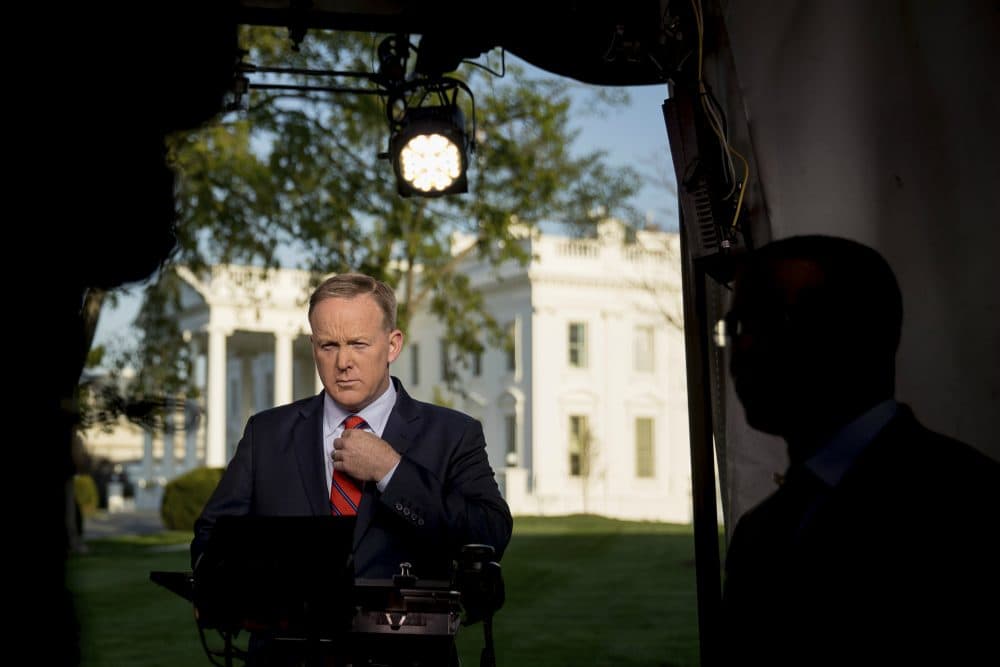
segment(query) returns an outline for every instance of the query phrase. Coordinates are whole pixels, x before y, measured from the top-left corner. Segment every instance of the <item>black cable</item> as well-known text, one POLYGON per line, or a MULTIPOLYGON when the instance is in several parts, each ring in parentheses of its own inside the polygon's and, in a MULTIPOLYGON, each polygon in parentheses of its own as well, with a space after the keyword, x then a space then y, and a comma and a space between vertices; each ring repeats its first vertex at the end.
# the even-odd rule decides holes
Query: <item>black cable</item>
MULTIPOLYGON (((715 137, 719 142, 719 149, 722 154, 721 183, 722 187, 730 187, 731 193, 723 199, 729 200, 738 193, 737 178, 734 164, 732 172, 725 166, 727 163, 726 154, 728 151, 728 147, 724 145, 719 137, 715 137)), ((728 141, 728 124, 726 116, 720 104, 714 94, 711 87, 707 84, 703 84, 703 92, 699 94, 706 99, 715 112, 720 124, 719 130, 722 136, 728 141)))
POLYGON ((472 60, 462 60, 461 62, 481 69, 497 77, 502 78, 505 76, 505 49, 501 48, 501 71, 498 72, 485 65, 472 60))
POLYGON ((204 628, 198 623, 198 632, 200 641, 204 652, 211 664, 217 667, 225 667, 222 663, 216 661, 215 658, 216 652, 213 652, 208 646, 205 636, 204 628))

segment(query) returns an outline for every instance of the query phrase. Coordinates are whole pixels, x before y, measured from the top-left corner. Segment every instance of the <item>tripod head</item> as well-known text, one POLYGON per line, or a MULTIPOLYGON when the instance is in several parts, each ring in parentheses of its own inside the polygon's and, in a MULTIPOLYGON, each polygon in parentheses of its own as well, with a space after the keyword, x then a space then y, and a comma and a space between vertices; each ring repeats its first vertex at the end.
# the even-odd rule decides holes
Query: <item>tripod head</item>
POLYGON ((505 591, 500 565, 494 560, 495 552, 493 546, 482 544, 470 544, 462 547, 458 557, 453 563, 452 587, 461 593, 462 604, 465 614, 464 625, 470 625, 491 616, 502 607, 505 600, 505 591))

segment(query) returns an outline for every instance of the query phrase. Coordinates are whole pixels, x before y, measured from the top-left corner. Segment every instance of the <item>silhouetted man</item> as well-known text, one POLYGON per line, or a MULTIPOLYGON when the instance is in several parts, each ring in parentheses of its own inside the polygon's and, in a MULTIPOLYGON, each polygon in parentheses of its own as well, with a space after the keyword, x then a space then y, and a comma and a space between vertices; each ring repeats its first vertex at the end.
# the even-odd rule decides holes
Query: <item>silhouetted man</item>
POLYGON ((727 633, 725 645, 731 664, 926 664, 945 657, 948 664, 968 664, 967 658, 995 660, 998 652, 987 639, 1000 627, 997 592, 1000 556, 995 548, 1000 492, 1000 465, 968 446, 922 427, 908 407, 894 401, 895 358, 902 322, 902 299, 893 271, 877 252, 852 240, 807 235, 776 241, 754 252, 738 276, 726 332, 732 337, 731 373, 750 426, 785 438, 791 463, 779 489, 738 521, 727 553, 724 604, 727 633))

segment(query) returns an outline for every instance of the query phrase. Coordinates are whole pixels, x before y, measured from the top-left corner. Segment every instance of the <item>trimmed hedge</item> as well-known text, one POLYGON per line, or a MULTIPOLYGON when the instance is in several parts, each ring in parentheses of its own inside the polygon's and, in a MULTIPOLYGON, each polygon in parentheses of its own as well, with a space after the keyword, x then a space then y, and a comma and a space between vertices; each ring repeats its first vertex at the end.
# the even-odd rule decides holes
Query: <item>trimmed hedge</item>
POLYGON ((194 523, 221 479, 223 468, 200 467, 192 470, 170 481, 165 487, 161 503, 160 513, 164 526, 170 530, 192 531, 194 523))
POLYGON ((75 499, 80 509, 81 514, 85 517, 93 516, 98 508, 99 498, 99 493, 97 485, 93 477, 88 474, 75 474, 73 480, 73 490, 75 499))

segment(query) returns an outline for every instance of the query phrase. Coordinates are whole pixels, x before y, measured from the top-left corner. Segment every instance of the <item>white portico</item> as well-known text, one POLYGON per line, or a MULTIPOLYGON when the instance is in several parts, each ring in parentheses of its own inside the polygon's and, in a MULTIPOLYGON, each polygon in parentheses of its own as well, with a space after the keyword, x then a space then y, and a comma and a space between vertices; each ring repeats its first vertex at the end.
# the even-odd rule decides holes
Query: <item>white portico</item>
POLYGON ((303 271, 217 265, 201 276, 180 266, 177 271, 184 282, 178 322, 186 341, 194 348, 195 382, 205 399, 206 426, 204 465, 223 467, 231 457, 247 418, 255 412, 319 392, 321 384, 314 368, 308 337, 307 304, 310 292, 310 275, 303 271))

